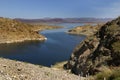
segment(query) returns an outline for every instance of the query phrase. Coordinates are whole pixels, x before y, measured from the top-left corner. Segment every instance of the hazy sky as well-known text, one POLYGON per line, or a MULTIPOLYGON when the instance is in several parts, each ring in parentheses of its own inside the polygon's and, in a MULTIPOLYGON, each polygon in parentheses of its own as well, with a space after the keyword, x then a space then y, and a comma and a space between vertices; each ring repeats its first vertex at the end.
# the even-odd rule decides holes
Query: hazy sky
POLYGON ((50 17, 54 18, 55 17, 63 17, 61 18, 68 17, 99 17, 104 18, 108 17, 113 18, 119 16, 120 16, 120 0, 0 0, 0 15, 1 17, 18 18, 39 18, 50 17))

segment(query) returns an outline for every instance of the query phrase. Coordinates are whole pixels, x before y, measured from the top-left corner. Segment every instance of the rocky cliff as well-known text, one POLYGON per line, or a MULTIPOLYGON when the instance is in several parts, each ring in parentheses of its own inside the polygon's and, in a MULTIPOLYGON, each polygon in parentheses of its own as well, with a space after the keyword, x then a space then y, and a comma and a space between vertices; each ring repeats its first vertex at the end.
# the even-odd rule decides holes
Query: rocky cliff
POLYGON ((0 43, 9 43, 16 42, 20 42, 28 40, 45 40, 45 37, 41 35, 36 31, 34 30, 38 29, 38 27, 34 27, 34 26, 28 24, 22 23, 18 21, 6 18, 0 18, 0 43))
POLYGON ((84 76, 89 73, 90 74, 92 75, 102 71, 103 70, 105 69, 101 68, 102 66, 106 66, 110 68, 111 67, 119 67, 120 65, 120 17, 110 22, 108 22, 100 28, 100 30, 95 34, 89 37, 88 37, 76 47, 71 56, 67 64, 64 65, 64 68, 67 69, 71 69, 72 72, 76 74, 80 74, 84 76))

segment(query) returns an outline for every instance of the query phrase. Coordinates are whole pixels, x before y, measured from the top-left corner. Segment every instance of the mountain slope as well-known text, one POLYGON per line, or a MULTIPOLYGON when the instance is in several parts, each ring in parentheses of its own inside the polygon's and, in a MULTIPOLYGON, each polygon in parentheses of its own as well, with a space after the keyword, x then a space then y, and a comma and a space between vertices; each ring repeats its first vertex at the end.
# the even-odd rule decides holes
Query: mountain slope
POLYGON ((79 76, 73 75, 75 74, 71 74, 65 71, 54 68, 50 68, 42 66, 30 64, 28 63, 16 61, 6 59, 0 58, 0 80, 79 80, 79 76))
POLYGON ((120 65, 120 17, 112 21, 107 23, 101 27, 99 31, 94 35, 87 38, 76 47, 71 56, 70 59, 66 65, 64 65, 64 68, 69 69, 71 69, 72 72, 76 74, 81 74, 81 72, 84 76, 89 73, 90 74, 95 74, 104 70, 102 67, 103 66, 105 66, 109 68, 111 67, 109 66, 114 67, 119 67, 120 65))
POLYGON ((27 40, 45 40, 45 37, 37 33, 39 32, 35 31, 34 30, 34 26, 28 24, 22 23, 18 21, 9 19, 7 18, 0 18, 0 34, 1 32, 0 37, 0 43, 6 43, 19 42, 27 40))

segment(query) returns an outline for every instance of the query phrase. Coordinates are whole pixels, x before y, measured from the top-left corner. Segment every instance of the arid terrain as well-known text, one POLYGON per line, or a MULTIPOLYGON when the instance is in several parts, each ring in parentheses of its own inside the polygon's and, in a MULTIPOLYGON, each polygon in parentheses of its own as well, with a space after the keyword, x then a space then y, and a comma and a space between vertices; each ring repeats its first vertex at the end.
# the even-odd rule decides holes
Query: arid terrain
POLYGON ((0 59, 0 80, 79 80, 79 76, 75 75, 63 70, 61 70, 57 68, 50 68, 38 65, 35 65, 23 62, 15 61, 7 59, 1 58, 0 59))
POLYGON ((103 24, 98 24, 96 25, 90 24, 88 25, 78 26, 74 28, 69 30, 67 33, 71 34, 82 35, 90 36, 95 34, 101 27, 103 24))
POLYGON ((118 18, 109 22, 108 22, 102 26, 101 27, 95 34, 88 37, 75 48, 70 58, 70 59, 66 65, 63 66, 67 69, 70 69, 73 73, 77 74, 81 74, 81 73, 85 76, 86 74, 95 75, 97 76, 96 80, 103 80, 105 77, 108 80, 119 80, 120 78, 120 46, 120 17, 118 17, 118 18))
POLYGON ((47 29, 52 29, 61 28, 57 26, 40 25, 32 25, 20 22, 20 21, 10 19, 6 18, 0 18, 0 34, 1 32, 0 39, 0 43, 8 43, 21 42, 25 41, 32 40, 44 41, 46 39, 45 36, 44 36, 40 34, 39 35, 39 31, 41 31, 47 29))
MULTIPOLYGON (((63 62, 54 66, 53 66, 50 68, 38 65, 34 65, 29 63, 16 61, 2 58, 0 58, 0 79, 3 80, 84 80, 86 75, 90 75, 90 76, 89 80, 91 78, 94 80, 104 80, 102 79, 111 80, 119 80, 120 76, 120 58, 119 60, 120 54, 120 17, 116 19, 105 24, 101 26, 87 26, 89 25, 82 27, 80 26, 73 29, 69 30, 69 32, 74 33, 80 34, 87 35, 86 39, 79 44, 74 50, 70 57, 70 58, 67 62, 63 62), (83 77, 77 76, 79 75, 85 76, 83 77), (63 65, 65 66, 60 66, 63 65), (66 69, 68 70, 63 70, 66 69)), ((2 34, 1 37, 1 43, 4 41, 8 41, 12 39, 19 39, 27 37, 29 39, 24 39, 26 40, 30 39, 31 40, 38 38, 46 38, 43 36, 38 34, 39 29, 40 30, 44 30, 43 28, 41 29, 40 29, 38 25, 34 26, 27 24, 26 24, 12 20, 2 18, 1 23, 1 30, 0 30, 2 34), (13 22, 14 24, 15 25, 11 26, 13 22), (8 24, 3 24, 5 22, 8 24), (7 27, 4 26, 7 25, 7 27), (23 35, 22 36, 22 37, 19 36, 23 35), (12 23, 10 22, 13 21, 12 23), (19 26, 21 25, 22 27, 19 26), (24 31, 23 29, 24 27, 24 31), (34 34, 34 38, 33 36, 34 34)))

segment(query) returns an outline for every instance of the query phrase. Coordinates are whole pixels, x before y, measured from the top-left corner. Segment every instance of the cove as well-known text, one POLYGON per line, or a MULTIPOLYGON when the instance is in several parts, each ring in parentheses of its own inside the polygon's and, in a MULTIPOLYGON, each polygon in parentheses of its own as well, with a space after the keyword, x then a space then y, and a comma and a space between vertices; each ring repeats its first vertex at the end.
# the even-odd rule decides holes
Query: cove
POLYGON ((0 57, 8 58, 9 59, 21 61, 25 62, 29 62, 29 63, 41 65, 48 66, 48 67, 56 63, 56 62, 60 62, 63 61, 68 60, 71 54, 74 49, 81 41, 85 39, 85 36, 75 35, 71 35, 66 33, 66 31, 74 27, 79 26, 84 24, 78 23, 60 23, 58 24, 49 24, 52 25, 62 26, 65 28, 51 30, 47 30, 40 32, 42 34, 47 37, 47 40, 43 42, 34 41, 30 41, 19 43, 5 44, 1 44, 0 47, 0 57))

